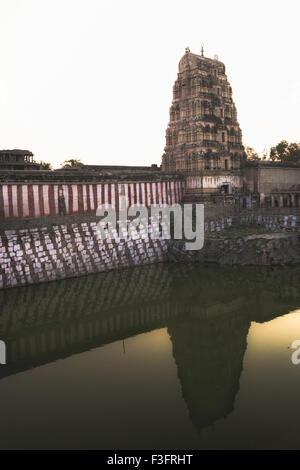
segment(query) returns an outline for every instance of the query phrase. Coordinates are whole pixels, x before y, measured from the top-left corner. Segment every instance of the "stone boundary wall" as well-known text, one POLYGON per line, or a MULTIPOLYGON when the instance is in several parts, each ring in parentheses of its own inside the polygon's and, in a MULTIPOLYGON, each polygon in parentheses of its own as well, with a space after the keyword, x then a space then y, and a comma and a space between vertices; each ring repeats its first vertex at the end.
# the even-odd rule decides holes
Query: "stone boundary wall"
POLYGON ((300 215, 267 215, 249 214, 249 215, 226 217, 222 217, 217 219, 213 219, 205 221, 205 232, 220 232, 227 228, 233 227, 237 227, 241 225, 247 225, 260 226, 270 230, 271 231, 285 231, 300 232, 300 215))
MULTIPOLYGON (((130 267, 167 261, 172 259, 173 245, 169 240, 151 240, 151 228, 148 234, 135 232, 127 240, 113 239, 103 240, 98 236, 96 222, 83 223, 28 229, 0 231, 0 288, 7 288, 57 280, 130 267)), ((242 224, 266 227, 269 231, 286 232, 300 232, 300 216, 263 216, 250 214, 246 216, 238 217, 231 217, 205 221, 205 233, 220 232, 226 228, 233 227, 238 227, 242 224)), ((187 252, 184 257, 187 262, 190 258, 187 252)), ((203 253, 199 253, 200 259, 203 253)), ((199 252, 204 252, 205 248, 199 252)))
POLYGON ((205 240, 204 249, 197 251, 185 251, 182 242, 174 242, 171 246, 169 252, 169 257, 173 262, 184 261, 206 263, 214 263, 224 265, 245 265, 268 266, 300 264, 300 237, 296 234, 275 233, 266 235, 257 235, 228 238, 209 238, 205 240))
POLYGON ((168 259, 167 253, 168 249, 167 241, 161 239, 153 240, 146 234, 133 233, 127 240, 113 239, 101 239, 97 232, 96 222, 55 226, 47 228, 7 231, 0 233, 0 288, 6 288, 51 281, 117 269, 165 261, 168 259))
POLYGON ((95 211, 100 204, 111 204, 114 208, 118 209, 119 199, 120 195, 125 195, 128 203, 128 207, 134 204, 141 204, 148 207, 152 204, 170 204, 180 203, 183 197, 184 185, 183 181, 155 181, 151 182, 140 182, 85 184, 86 183, 76 184, 0 184, 0 219, 15 218, 34 218, 59 215, 61 213, 60 206, 60 200, 63 200, 64 209, 63 214, 81 214, 95 211))
POLYGON ((220 232, 231 227, 237 229, 232 237, 205 237, 204 248, 198 251, 186 251, 182 241, 172 241, 169 245, 168 259, 172 261, 198 262, 207 263, 211 262, 219 264, 234 265, 275 265, 296 264, 300 264, 300 216, 292 215, 271 216, 267 215, 250 214, 241 216, 223 218, 205 221, 205 233, 212 233, 220 232), (238 235, 238 228, 244 226, 268 229, 269 234, 238 235))

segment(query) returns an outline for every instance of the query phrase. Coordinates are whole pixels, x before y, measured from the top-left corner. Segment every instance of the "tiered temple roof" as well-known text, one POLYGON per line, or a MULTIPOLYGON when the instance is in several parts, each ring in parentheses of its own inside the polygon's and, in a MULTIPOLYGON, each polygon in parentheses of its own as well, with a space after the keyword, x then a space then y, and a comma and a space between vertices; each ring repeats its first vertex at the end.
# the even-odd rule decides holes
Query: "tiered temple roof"
POLYGON ((232 97, 232 90, 225 73, 225 65, 216 58, 212 59, 192 53, 186 47, 186 52, 179 63, 179 72, 173 88, 173 99, 170 111, 170 118, 166 134, 166 143, 165 152, 162 158, 162 170, 167 171, 199 172, 214 170, 240 169, 240 162, 246 158, 242 141, 242 135, 237 118, 237 113, 232 97))

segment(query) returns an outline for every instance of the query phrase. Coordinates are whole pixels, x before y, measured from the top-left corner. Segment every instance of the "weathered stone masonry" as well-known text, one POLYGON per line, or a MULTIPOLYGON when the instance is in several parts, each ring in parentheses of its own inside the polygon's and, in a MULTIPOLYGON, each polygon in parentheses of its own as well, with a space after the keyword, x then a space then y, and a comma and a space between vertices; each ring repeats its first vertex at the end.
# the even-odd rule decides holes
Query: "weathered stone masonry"
MULTIPOLYGON (((51 281, 101 272, 173 260, 178 256, 178 245, 161 238, 154 240, 145 231, 141 233, 135 232, 126 241, 119 238, 102 240, 97 233, 96 222, 84 223, 22 230, 0 231, 0 288, 6 288, 51 281)), ((271 231, 288 232, 300 232, 300 219, 295 216, 258 216, 250 215, 236 218, 229 217, 216 220, 209 220, 205 222, 205 234, 220 232, 226 228, 242 224, 251 224, 264 227, 271 231)), ((187 261, 220 261, 220 253, 226 254, 231 248, 222 241, 218 240, 198 252, 187 252, 180 249, 180 259, 187 261)), ((234 257, 224 258, 223 262, 247 264, 244 256, 238 256, 241 251, 247 252, 249 244, 232 241, 232 253, 234 257)), ((275 241, 274 245, 275 249, 282 247, 277 256, 279 264, 293 254, 286 250, 290 245, 295 246, 295 239, 290 238, 281 242, 275 241)), ((273 242, 266 240, 261 244, 270 246, 273 242)), ((253 257, 248 264, 257 263, 253 257)), ((263 263, 263 258, 257 264, 263 263)))
POLYGON ((0 238, 0 288, 12 287, 67 278, 128 267, 159 262, 167 260, 167 253, 168 245, 164 239, 153 240, 146 234, 134 234, 126 240, 114 239, 101 240, 97 232, 96 222, 55 226, 51 229, 47 228, 10 231, 2 232, 0 238))

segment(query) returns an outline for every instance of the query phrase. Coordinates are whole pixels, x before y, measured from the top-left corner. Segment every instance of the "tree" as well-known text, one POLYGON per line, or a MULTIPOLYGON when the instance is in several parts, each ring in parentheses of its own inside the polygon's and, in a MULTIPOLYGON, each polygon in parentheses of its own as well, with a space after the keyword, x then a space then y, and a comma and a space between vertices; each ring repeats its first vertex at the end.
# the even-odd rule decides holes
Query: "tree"
POLYGON ((257 152, 251 147, 247 146, 245 149, 247 155, 247 159, 250 160, 259 160, 260 158, 257 152))
POLYGON ((84 166, 84 164, 78 159, 74 159, 72 158, 68 160, 65 160, 61 166, 61 168, 67 169, 70 168, 78 168, 84 166))
POLYGON ((295 142, 291 143, 289 143, 285 140, 280 141, 276 146, 271 148, 270 151, 270 157, 272 161, 293 162, 300 162, 300 144, 295 142))
POLYGON ((43 162, 45 161, 40 161, 41 170, 52 170, 52 166, 51 163, 43 162))

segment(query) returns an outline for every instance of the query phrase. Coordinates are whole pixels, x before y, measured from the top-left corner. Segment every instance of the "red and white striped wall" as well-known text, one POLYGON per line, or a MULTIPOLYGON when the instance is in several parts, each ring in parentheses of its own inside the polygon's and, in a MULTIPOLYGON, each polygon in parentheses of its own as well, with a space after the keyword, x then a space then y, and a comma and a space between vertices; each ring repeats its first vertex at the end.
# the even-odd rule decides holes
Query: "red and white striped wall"
POLYGON ((128 207, 134 204, 140 204, 148 207, 152 204, 173 204, 181 202, 183 194, 184 183, 179 181, 162 181, 158 182, 138 182, 119 184, 118 183, 98 184, 0 184, 0 218, 14 218, 39 217, 55 215, 59 215, 58 206, 58 199, 59 193, 64 195, 67 214, 77 214, 96 211, 97 207, 102 204, 111 204, 114 208, 118 208, 119 198, 122 194, 126 196, 128 207))

